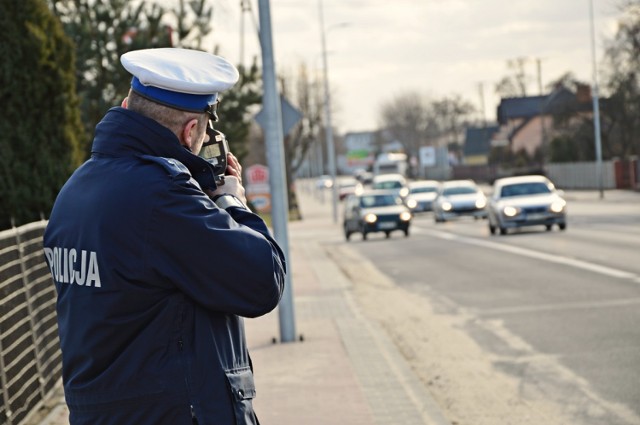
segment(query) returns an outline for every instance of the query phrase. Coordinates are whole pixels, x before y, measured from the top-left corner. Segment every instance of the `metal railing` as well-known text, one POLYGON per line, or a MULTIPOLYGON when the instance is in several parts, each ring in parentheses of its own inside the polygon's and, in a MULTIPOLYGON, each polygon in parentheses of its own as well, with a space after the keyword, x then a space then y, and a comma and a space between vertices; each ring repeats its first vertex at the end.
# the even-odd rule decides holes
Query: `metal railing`
POLYGON ((61 376, 61 353, 59 347, 56 316, 56 293, 42 249, 42 237, 47 221, 40 221, 0 232, 0 423, 11 425, 21 425, 26 421, 31 413, 40 407, 55 387, 61 376))

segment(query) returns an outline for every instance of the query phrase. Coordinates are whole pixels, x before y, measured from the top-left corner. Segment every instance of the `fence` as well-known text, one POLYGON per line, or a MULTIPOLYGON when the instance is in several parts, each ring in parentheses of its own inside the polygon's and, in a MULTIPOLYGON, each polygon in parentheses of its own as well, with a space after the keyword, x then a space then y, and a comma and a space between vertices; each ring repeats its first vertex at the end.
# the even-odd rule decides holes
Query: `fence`
POLYGON ((640 162, 635 157, 630 160, 608 160, 602 162, 601 175, 601 181, 598 179, 597 164, 593 162, 553 163, 545 164, 544 169, 540 167, 529 169, 518 169, 502 170, 496 167, 485 165, 460 165, 452 167, 452 178, 461 179, 470 178, 480 182, 491 183, 497 178, 513 175, 530 174, 543 174, 549 177, 557 187, 564 189, 598 189, 602 185, 602 189, 631 189, 640 190, 640 162))
POLYGON ((42 252, 42 237, 47 221, 40 221, 0 232, 0 414, 0 423, 11 425, 21 425, 28 419, 29 415, 41 405, 56 385, 61 375, 61 353, 59 349, 55 305, 56 299, 55 288, 51 281, 51 277, 42 252))

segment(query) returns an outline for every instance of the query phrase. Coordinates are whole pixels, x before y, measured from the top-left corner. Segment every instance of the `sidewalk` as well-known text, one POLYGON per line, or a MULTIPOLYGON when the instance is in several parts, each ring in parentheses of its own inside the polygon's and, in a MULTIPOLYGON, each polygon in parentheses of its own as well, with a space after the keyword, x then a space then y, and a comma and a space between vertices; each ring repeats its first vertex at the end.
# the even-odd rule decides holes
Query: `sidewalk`
MULTIPOLYGON (((289 223, 289 269, 293 291, 296 342, 279 343, 279 315, 278 309, 262 318, 246 320, 247 338, 254 365, 257 394, 254 405, 262 425, 323 425, 334 424, 357 425, 449 425, 430 395, 409 368, 408 364, 377 324, 366 320, 359 312, 350 295, 351 283, 328 256, 327 251, 333 243, 342 241, 340 224, 332 222, 331 202, 321 202, 299 186, 298 193, 303 221, 289 223)), ((68 423, 68 413, 60 390, 47 415, 38 425, 60 425, 68 423)))
POLYGON ((292 270, 296 334, 303 337, 303 342, 272 344, 272 338, 279 338, 279 320, 277 310, 264 318, 247 321, 247 331, 251 355, 253 359, 258 395, 254 404, 262 425, 323 425, 334 424, 357 425, 449 425, 428 393, 409 368, 405 360, 377 324, 367 321, 359 312, 350 295, 351 283, 326 253, 333 244, 343 242, 340 220, 334 224, 329 196, 321 203, 302 187, 297 187, 303 221, 289 223, 290 257, 289 263, 292 270))

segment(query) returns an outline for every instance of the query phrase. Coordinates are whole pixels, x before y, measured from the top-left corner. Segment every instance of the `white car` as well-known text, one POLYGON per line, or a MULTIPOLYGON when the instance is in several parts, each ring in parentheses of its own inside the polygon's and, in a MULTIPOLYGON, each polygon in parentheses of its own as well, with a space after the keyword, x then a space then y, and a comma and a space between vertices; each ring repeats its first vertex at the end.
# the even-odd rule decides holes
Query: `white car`
POLYGON ((376 175, 372 178, 371 189, 376 190, 393 190, 400 196, 404 199, 409 193, 409 190, 406 178, 401 174, 393 173, 388 174, 384 174, 376 175))
POLYGON ((502 235, 507 234, 507 229, 529 226, 545 226, 547 231, 551 230, 553 225, 557 225, 561 231, 566 229, 566 202, 550 180, 540 175, 523 176, 502 178, 495 181, 488 208, 489 230, 494 235, 498 229, 502 235))
POLYGON ((409 191, 406 201, 407 206, 414 212, 424 212, 432 210, 432 204, 436 197, 440 186, 440 182, 435 180, 421 180, 417 181, 413 181, 408 183, 409 191))
POLYGON ((472 180, 450 180, 442 183, 437 196, 433 203, 434 218, 436 223, 440 223, 455 218, 463 216, 471 216, 476 219, 483 218, 487 216, 486 208, 487 202, 486 196, 477 184, 472 180))

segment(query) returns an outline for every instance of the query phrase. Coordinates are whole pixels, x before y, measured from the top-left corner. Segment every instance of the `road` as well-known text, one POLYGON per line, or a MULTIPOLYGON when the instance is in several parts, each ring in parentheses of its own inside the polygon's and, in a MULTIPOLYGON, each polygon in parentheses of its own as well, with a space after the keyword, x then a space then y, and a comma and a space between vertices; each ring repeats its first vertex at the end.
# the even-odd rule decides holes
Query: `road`
POLYGON ((357 281, 355 290, 364 311, 376 317, 391 334, 416 371, 450 415, 453 424, 522 424, 623 425, 640 424, 640 225, 640 194, 602 199, 592 193, 566 193, 569 200, 568 229, 546 232, 543 227, 519 231, 503 236, 490 236, 486 220, 461 219, 437 225, 429 213, 414 218, 410 238, 395 232, 390 239, 374 234, 366 242, 356 236, 333 247, 336 261, 357 281), (378 279, 387 279, 407 294, 402 300, 374 283, 378 279), (373 264, 382 277, 375 277, 365 262, 373 264))

